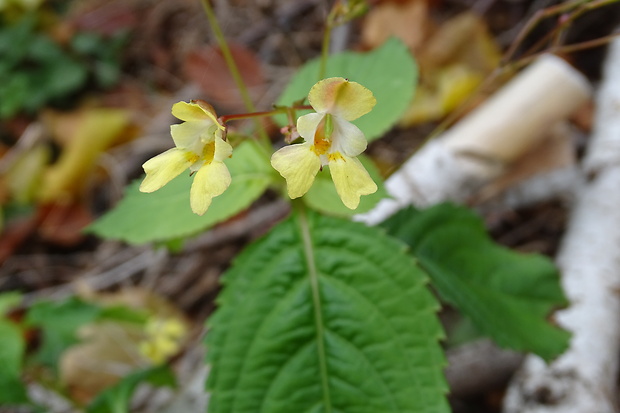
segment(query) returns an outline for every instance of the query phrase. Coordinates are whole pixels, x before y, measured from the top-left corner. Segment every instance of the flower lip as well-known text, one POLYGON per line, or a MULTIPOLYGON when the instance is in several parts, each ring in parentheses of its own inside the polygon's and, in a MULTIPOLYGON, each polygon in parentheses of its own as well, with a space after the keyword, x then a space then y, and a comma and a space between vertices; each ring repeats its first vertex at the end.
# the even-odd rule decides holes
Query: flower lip
POLYGON ((308 95, 308 100, 317 113, 329 113, 342 118, 348 121, 354 120, 369 112, 376 105, 376 100, 372 92, 360 84, 341 77, 334 77, 321 80, 313 86, 308 95))

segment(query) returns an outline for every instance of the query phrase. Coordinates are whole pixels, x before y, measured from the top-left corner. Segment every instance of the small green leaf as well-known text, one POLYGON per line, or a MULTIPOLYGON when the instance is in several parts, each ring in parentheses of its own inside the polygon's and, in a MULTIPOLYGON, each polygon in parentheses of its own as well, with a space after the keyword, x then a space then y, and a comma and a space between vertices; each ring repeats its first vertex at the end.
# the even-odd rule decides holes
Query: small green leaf
POLYGON ((480 331, 494 339, 501 346, 517 350, 534 352, 546 360, 550 360, 563 352, 568 347, 569 333, 549 323, 547 318, 552 310, 567 303, 559 282, 558 271, 550 260, 540 255, 518 253, 494 244, 487 234, 481 219, 468 209, 448 204, 443 204, 423 211, 409 209, 401 211, 383 224, 390 233, 408 243, 420 264, 430 275, 433 285, 444 299, 470 317, 480 331))
POLYGON ((20 303, 22 299, 22 294, 14 290, 9 292, 5 292, 0 294, 0 316, 4 316, 9 311, 20 303))
POLYGON ((57 302, 46 301, 37 303, 32 306, 27 316, 27 322, 31 325, 40 328, 42 332, 42 338, 40 347, 37 353, 37 357, 40 362, 49 366, 55 367, 61 354, 70 346, 78 342, 76 335, 78 328, 97 319, 101 312, 100 307, 82 301, 74 297, 65 301, 57 302))
MULTIPOLYGON (((379 48, 367 53, 344 52, 336 55, 330 56, 327 62, 326 77, 343 77, 361 84, 373 92, 377 100, 377 104, 372 111, 353 122, 362 130, 369 141, 379 138, 400 119, 413 97, 417 80, 417 67, 413 58, 405 45, 397 39, 390 39, 379 48)), ((311 88, 318 80, 320 59, 314 59, 300 68, 278 100, 278 105, 290 105, 301 99, 306 98, 311 88)), ((286 124, 286 117, 276 117, 281 124, 286 124)))
POLYGON ((219 308, 209 322, 207 352, 211 368, 207 384, 212 393, 209 404, 209 413, 267 412, 272 413, 308 412, 436 413, 449 411, 445 396, 447 389, 442 373, 445 362, 438 340, 444 335, 436 315, 438 303, 425 287, 427 279, 405 252, 403 245, 385 236, 382 231, 358 223, 302 212, 279 224, 265 237, 244 250, 224 277, 224 289, 218 300, 219 308))
POLYGON ((44 86, 51 98, 60 98, 76 91, 85 84, 88 76, 87 68, 72 58, 67 56, 63 56, 54 62, 47 65, 45 69, 45 82, 44 86))
POLYGON ((156 241, 165 241, 177 238, 191 236, 233 216, 246 208, 262 194, 275 177, 274 172, 265 156, 261 153, 256 143, 252 141, 246 141, 236 148, 231 159, 226 162, 232 176, 232 182, 229 188, 221 195, 213 199, 213 203, 205 215, 199 217, 190 210, 189 195, 192 178, 185 173, 175 179, 158 191, 148 194, 138 192, 139 182, 136 182, 129 187, 124 198, 116 207, 90 226, 88 230, 103 238, 120 239, 133 244, 138 244, 156 241))
POLYGON ((133 324, 146 324, 149 317, 148 311, 121 305, 115 305, 113 306, 107 306, 102 308, 97 319, 100 320, 108 320, 132 323, 133 324))
POLYGON ((123 378, 116 384, 100 393, 97 397, 86 409, 86 413, 126 413, 130 411, 129 404, 135 390, 140 383, 145 382, 158 387, 167 386, 172 387, 176 387, 176 380, 174 375, 168 366, 164 365, 135 372, 123 378))
POLYGON ((312 209, 331 215, 345 217, 351 216, 355 214, 369 211, 382 199, 389 196, 383 184, 383 180, 379 172, 370 159, 363 155, 358 156, 358 158, 367 170, 379 189, 373 194, 362 196, 360 199, 360 204, 357 209, 351 210, 344 205, 338 195, 329 171, 329 167, 324 167, 322 171, 317 174, 315 181, 308 193, 302 199, 312 209))
POLYGON ((21 372, 24 353, 25 349, 25 345, 22 333, 16 325, 9 321, 0 319, 0 401, 0 405, 14 405, 28 403, 28 398, 25 387, 21 380, 21 372))

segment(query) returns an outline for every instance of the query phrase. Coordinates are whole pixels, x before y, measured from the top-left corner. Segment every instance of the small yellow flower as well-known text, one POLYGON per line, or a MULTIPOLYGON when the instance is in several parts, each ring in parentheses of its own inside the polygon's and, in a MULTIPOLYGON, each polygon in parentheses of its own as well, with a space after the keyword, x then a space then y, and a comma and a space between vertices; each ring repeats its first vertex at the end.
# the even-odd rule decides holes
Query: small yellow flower
POLYGON ((139 349, 142 354, 156 364, 162 363, 179 351, 183 340, 187 332, 185 325, 175 319, 171 319, 154 318, 148 321, 145 330, 146 335, 145 340, 140 343, 139 349))
POLYGON ((308 97, 310 103, 316 112, 302 116, 297 121, 298 132, 305 141, 304 143, 287 146, 274 153, 271 159, 272 166, 286 179, 289 196, 295 198, 303 196, 311 187, 316 175, 324 164, 328 166, 338 194, 346 207, 354 210, 359 204, 361 195, 376 193, 377 187, 361 163, 356 157, 366 149, 367 143, 362 131, 350 122, 369 112, 376 105, 376 100, 370 90, 355 82, 351 82, 343 78, 336 77, 322 80, 313 86, 308 97))
POLYGON ((231 176, 223 160, 230 157, 232 153, 232 146, 222 139, 225 128, 218 122, 213 107, 201 101, 193 101, 189 103, 179 102, 173 105, 172 114, 184 122, 180 124, 171 126, 171 134, 176 147, 160 154, 149 160, 142 165, 146 173, 146 177, 140 186, 140 191, 149 193, 158 190, 184 171, 189 168, 195 175, 190 192, 190 203, 192 211, 199 215, 203 215, 211 204, 212 198, 221 194, 227 189, 231 181, 231 176))

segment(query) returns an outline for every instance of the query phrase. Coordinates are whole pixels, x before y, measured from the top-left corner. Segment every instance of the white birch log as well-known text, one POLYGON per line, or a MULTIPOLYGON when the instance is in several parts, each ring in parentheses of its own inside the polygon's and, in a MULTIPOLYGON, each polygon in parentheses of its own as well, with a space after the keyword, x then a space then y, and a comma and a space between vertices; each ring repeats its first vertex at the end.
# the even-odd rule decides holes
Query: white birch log
POLYGON ((566 309, 558 312, 555 317, 559 325, 573 333, 570 348, 549 366, 536 356, 529 356, 519 374, 515 376, 504 400, 504 413, 581 413, 585 412, 610 413, 617 411, 617 371, 620 346, 620 296, 618 292, 620 287, 620 41, 616 40, 611 46, 605 69, 604 78, 597 100, 597 110, 592 140, 585 163, 585 171, 593 177, 581 190, 557 259, 562 275, 562 283, 571 305, 566 309))
POLYGON ((425 206, 448 200, 460 201, 470 195, 472 191, 500 174, 506 166, 540 142, 555 124, 565 119, 589 98, 591 88, 585 78, 564 61, 556 56, 546 55, 518 75, 498 92, 442 136, 429 143, 411 158, 386 181, 386 189, 393 198, 383 200, 370 212, 356 216, 355 219, 372 225, 382 221, 403 207, 411 204, 425 206))

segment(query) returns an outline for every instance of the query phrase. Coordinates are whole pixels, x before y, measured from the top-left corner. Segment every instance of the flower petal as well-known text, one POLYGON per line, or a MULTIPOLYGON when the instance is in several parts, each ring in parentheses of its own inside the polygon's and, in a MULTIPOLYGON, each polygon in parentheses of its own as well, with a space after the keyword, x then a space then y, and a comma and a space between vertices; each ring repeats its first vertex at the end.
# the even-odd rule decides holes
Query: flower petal
POLYGON ((209 164, 205 164, 195 175, 190 191, 190 203, 192 211, 196 214, 202 215, 206 212, 212 201, 212 198, 221 194, 227 189, 231 182, 231 176, 225 164, 221 162, 214 161, 209 164))
POLYGON ((332 142, 331 152, 339 152, 346 156, 353 157, 358 155, 366 149, 367 145, 367 141, 362 131, 356 126, 350 122, 341 118, 333 116, 334 130, 332 134, 332 142))
POLYGON ((351 209, 356 209, 359 204, 361 195, 366 195, 371 194, 377 191, 377 186, 372 179, 361 163, 357 158, 349 157, 338 154, 330 154, 329 166, 331 175, 335 185, 337 192, 345 206, 351 209))
POLYGON ((201 105, 201 104, 194 102, 189 103, 181 101, 172 106, 172 115, 183 121, 200 121, 208 119, 215 124, 219 123, 211 106, 205 103, 201 105))
POLYGON ((215 139, 215 144, 214 161, 222 161, 227 158, 231 157, 233 149, 230 144, 222 139, 217 135, 215 139))
POLYGON ((200 154, 205 143, 213 140, 215 129, 214 124, 207 119, 204 120, 196 121, 189 121, 179 124, 171 125, 170 128, 171 135, 176 147, 194 152, 195 153, 200 154))
POLYGON ((153 158, 145 162, 142 166, 146 173, 146 177, 141 184, 139 190, 148 193, 153 192, 159 189, 176 177, 189 167, 195 160, 195 155, 189 152, 176 148, 172 148, 153 158))
POLYGON ((297 121, 297 130, 301 137, 303 137, 306 142, 312 143, 318 126, 325 116, 325 114, 319 113, 310 113, 299 117, 297 121))
POLYGON ((311 105, 318 113, 329 113, 349 121, 354 120, 369 112, 376 105, 376 99, 370 90, 358 83, 349 81, 340 77, 335 77, 322 80, 315 84, 310 91, 308 98, 311 105))
POLYGON ((310 188, 321 166, 320 158, 311 150, 311 142, 307 142, 302 144, 297 144, 284 147, 274 153, 271 158, 271 165, 287 180, 288 193, 291 199, 297 198, 303 196, 310 188))

